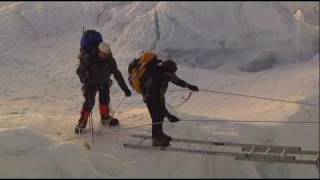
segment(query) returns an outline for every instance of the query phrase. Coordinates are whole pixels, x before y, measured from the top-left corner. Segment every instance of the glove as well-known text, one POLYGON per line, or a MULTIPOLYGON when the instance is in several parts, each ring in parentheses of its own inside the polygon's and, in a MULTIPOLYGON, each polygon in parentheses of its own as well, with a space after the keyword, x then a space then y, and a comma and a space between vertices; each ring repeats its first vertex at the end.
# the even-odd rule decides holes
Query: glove
POLYGON ((198 87, 193 85, 187 84, 187 88, 193 91, 199 91, 198 87))
POLYGON ((132 93, 129 89, 125 89, 127 90, 124 90, 125 96, 128 97, 132 95, 132 93))

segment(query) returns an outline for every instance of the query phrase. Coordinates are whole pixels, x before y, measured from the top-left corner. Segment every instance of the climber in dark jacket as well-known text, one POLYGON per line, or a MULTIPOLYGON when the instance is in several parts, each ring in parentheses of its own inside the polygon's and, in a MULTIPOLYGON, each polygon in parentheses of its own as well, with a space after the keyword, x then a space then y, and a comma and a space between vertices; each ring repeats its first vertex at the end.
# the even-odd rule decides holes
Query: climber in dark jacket
POLYGON ((193 91, 198 91, 198 87, 187 83, 176 76, 175 72, 177 71, 177 67, 176 63, 171 60, 162 61, 158 59, 158 63, 154 66, 149 68, 152 68, 151 72, 148 77, 145 81, 143 88, 142 94, 145 102, 147 106, 152 119, 152 123, 157 125, 152 125, 152 137, 154 146, 168 146, 172 138, 164 133, 162 127, 163 120, 166 116, 170 122, 178 122, 179 120, 177 117, 169 113, 165 105, 165 94, 168 87, 168 83, 171 82, 176 85, 185 88, 187 88, 193 91))
POLYGON ((113 83, 110 78, 111 74, 112 74, 127 97, 131 96, 131 92, 126 84, 124 79, 121 73, 118 68, 115 60, 108 44, 101 42, 98 47, 90 53, 82 54, 79 55, 80 63, 77 69, 77 73, 83 86, 82 89, 85 100, 83 104, 81 112, 81 116, 75 129, 75 133, 79 134, 85 128, 87 124, 88 118, 92 110, 95 103, 95 97, 97 92, 99 91, 99 106, 101 121, 103 125, 109 124, 110 126, 114 126, 119 124, 119 120, 115 118, 110 115, 109 102, 110 102, 109 89, 113 83))

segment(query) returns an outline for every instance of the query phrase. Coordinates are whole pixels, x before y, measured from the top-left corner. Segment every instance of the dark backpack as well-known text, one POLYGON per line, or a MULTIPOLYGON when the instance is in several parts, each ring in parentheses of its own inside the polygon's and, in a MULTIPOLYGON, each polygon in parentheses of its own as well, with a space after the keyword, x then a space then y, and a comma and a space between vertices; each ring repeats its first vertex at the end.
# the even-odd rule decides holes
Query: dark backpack
POLYGON ((80 46, 80 52, 90 52, 94 49, 98 47, 101 42, 103 42, 103 39, 100 33, 94 30, 85 30, 81 39, 80 46))

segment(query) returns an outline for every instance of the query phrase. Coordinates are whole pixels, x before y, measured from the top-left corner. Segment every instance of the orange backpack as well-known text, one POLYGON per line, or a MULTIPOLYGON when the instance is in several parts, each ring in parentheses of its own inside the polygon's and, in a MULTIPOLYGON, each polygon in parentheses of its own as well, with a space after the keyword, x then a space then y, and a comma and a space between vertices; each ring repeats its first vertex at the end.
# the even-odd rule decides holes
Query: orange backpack
POLYGON ((128 73, 129 71, 129 80, 130 84, 134 90, 138 93, 142 93, 143 86, 143 82, 145 78, 147 69, 149 64, 152 62, 153 62, 158 59, 157 58, 155 54, 150 52, 146 52, 138 59, 136 59, 129 64, 128 73))

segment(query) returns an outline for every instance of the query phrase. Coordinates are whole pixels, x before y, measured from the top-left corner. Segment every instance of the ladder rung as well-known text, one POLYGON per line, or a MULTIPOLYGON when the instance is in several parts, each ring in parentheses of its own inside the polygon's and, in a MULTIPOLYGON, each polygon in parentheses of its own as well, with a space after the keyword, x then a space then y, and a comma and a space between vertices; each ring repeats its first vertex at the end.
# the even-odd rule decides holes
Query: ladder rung
MULTIPOLYGON (((262 152, 260 153, 266 152, 267 149, 270 148, 269 153, 276 153, 278 154, 282 152, 285 147, 286 149, 286 153, 293 153, 297 154, 301 152, 301 148, 299 147, 287 147, 275 146, 259 145, 255 145, 255 150, 253 151, 258 152, 262 152)), ((252 146, 252 145, 249 146, 245 145, 243 146, 242 147, 242 151, 247 152, 251 150, 252 146)), ((311 151, 310 153, 312 153, 311 151)))
POLYGON ((222 145, 222 146, 219 151, 221 151, 221 152, 225 149, 225 145, 222 145))
POLYGON ((286 156, 282 157, 282 158, 277 155, 269 155, 253 154, 240 154, 235 156, 236 160, 247 160, 264 161, 280 162, 283 161, 287 162, 291 161, 295 161, 295 156, 286 156))
POLYGON ((250 154, 252 154, 255 149, 255 145, 254 147, 253 145, 249 153, 250 154))
POLYGON ((141 145, 146 139, 145 138, 141 138, 143 139, 137 144, 141 145))
POLYGON ((283 149, 280 154, 280 157, 284 157, 286 152, 286 148, 283 148, 283 149))
POLYGON ((267 155, 269 152, 271 148, 269 146, 264 154, 265 155, 267 155))
POLYGON ((236 146, 234 152, 235 153, 237 153, 241 147, 240 146, 236 146))
POLYGON ((308 150, 304 150, 300 152, 300 153, 308 155, 315 155, 315 157, 318 153, 319 155, 319 151, 312 151, 308 150))
POLYGON ((317 153, 314 159, 314 161, 317 161, 319 158, 319 153, 317 153))

